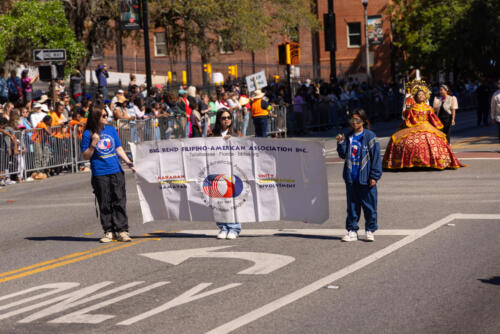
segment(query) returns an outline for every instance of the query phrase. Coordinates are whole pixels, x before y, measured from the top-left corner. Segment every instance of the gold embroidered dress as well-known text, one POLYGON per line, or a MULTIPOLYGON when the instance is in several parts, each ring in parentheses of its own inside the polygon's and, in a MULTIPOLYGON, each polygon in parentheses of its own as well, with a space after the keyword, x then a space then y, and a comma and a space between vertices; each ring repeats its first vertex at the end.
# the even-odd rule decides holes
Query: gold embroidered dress
POLYGON ((439 169, 465 167, 458 160, 453 153, 444 133, 438 130, 443 128, 443 125, 431 107, 425 103, 414 103, 410 109, 406 111, 405 120, 401 125, 396 133, 393 134, 387 146, 383 160, 383 168, 390 169, 396 169, 418 167, 427 167, 439 169))

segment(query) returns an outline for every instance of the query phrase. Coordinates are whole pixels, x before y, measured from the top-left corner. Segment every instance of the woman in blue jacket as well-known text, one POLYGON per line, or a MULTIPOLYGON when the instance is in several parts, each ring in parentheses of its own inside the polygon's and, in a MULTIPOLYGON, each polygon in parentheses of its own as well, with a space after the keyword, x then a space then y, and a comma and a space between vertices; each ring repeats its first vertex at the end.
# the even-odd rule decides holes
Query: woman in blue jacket
POLYGON ((343 172, 343 177, 346 184, 347 206, 347 214, 346 225, 347 233, 341 240, 346 242, 358 240, 358 224, 362 207, 366 221, 365 225, 366 235, 366 241, 374 241, 374 232, 378 229, 377 220, 377 183, 382 175, 382 167, 379 142, 377 142, 375 133, 369 130, 369 122, 365 112, 362 109, 351 112, 349 120, 352 130, 344 136, 343 134, 337 135, 337 151, 340 157, 345 160, 343 172))

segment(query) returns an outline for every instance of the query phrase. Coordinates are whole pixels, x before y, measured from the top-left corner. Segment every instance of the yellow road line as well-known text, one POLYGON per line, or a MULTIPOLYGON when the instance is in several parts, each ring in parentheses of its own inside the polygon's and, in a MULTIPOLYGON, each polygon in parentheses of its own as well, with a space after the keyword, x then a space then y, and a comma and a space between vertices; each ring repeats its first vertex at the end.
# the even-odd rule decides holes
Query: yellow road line
POLYGON ((87 255, 64 261, 25 272, 15 275, 7 277, 0 279, 0 283, 24 277, 35 274, 41 272, 56 268, 69 264, 77 262, 108 253, 125 248, 139 244, 144 242, 149 241, 149 239, 145 239, 140 241, 121 244, 119 246, 110 248, 97 252, 91 253, 87 255))
POLYGON ((46 261, 25 267, 10 271, 2 273, 0 273, 0 277, 8 276, 9 275, 20 272, 49 264, 63 260, 80 256, 107 248, 109 248, 112 246, 116 246, 116 244, 109 244, 104 246, 81 252, 71 254, 58 258, 51 260, 46 261))

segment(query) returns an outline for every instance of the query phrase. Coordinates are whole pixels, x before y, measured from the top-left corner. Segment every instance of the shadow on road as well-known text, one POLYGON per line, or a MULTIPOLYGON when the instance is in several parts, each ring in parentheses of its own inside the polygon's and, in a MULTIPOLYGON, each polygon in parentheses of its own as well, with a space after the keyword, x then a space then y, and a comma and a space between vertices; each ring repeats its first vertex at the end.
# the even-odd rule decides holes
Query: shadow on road
POLYGON ((477 279, 483 283, 485 283, 495 285, 500 285, 500 276, 494 276, 488 279, 477 279))

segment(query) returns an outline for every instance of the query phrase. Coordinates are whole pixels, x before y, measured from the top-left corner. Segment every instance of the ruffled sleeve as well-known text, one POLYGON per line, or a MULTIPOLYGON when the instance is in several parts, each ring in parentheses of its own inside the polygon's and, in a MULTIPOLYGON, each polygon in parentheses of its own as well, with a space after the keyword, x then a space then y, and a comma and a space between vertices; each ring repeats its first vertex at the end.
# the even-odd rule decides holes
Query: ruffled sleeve
POLYGON ((409 128, 410 128, 419 124, 419 123, 415 114, 415 112, 412 107, 411 109, 407 110, 406 109, 405 121, 404 121, 406 126, 409 128))
POLYGON ((434 112, 432 108, 429 107, 428 112, 428 120, 431 125, 438 129, 442 129, 443 128, 443 124, 442 123, 438 117, 434 112))

